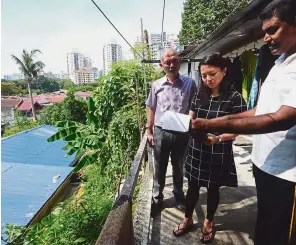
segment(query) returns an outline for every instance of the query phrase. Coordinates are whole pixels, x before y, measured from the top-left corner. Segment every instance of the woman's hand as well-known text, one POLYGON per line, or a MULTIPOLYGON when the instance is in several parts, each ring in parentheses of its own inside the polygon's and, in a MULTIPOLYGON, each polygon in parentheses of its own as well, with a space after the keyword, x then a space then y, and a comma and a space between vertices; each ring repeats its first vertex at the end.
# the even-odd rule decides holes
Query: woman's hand
POLYGON ((218 143, 219 141, 219 137, 217 136, 207 136, 207 137, 204 142, 205 144, 209 145, 213 145, 218 143))

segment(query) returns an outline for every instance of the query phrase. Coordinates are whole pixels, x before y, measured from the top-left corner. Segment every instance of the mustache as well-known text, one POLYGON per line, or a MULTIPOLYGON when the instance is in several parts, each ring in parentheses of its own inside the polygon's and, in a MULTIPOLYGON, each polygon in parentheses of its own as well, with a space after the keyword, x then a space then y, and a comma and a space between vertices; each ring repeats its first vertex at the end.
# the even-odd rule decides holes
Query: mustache
POLYGON ((268 43, 267 44, 270 49, 274 49, 279 47, 280 45, 277 43, 273 41, 268 43))

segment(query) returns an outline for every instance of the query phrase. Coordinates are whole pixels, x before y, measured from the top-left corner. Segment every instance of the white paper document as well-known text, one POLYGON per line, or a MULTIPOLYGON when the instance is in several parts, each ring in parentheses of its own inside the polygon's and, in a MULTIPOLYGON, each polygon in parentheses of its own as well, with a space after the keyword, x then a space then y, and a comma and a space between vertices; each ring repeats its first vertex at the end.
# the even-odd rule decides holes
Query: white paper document
POLYGON ((166 111, 163 116, 162 129, 180 132, 188 132, 189 130, 189 126, 191 118, 189 115, 187 115, 171 111, 166 111))

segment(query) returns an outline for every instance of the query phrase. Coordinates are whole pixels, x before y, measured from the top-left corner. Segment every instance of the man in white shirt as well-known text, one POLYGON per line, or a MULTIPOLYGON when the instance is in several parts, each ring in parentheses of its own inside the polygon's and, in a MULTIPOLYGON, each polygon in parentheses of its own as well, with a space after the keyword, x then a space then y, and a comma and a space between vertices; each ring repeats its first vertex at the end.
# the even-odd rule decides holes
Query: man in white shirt
POLYGON ((210 132, 221 131, 227 133, 254 134, 252 158, 254 163, 253 170, 256 183, 258 203, 258 210, 254 244, 257 245, 288 245, 291 234, 293 211, 293 205, 296 209, 294 201, 296 178, 296 0, 276 0, 269 4, 259 16, 263 22, 262 28, 265 33, 264 41, 268 44, 273 55, 281 55, 271 70, 262 87, 260 97, 256 108, 242 113, 225 117, 226 120, 213 120, 197 119, 192 121, 192 129, 200 130, 210 132))

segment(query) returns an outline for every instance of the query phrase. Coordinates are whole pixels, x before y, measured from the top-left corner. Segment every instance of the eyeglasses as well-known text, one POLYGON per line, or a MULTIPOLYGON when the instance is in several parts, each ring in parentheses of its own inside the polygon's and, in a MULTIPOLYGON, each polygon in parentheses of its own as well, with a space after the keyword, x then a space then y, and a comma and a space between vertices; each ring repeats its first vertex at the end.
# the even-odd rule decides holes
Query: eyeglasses
POLYGON ((170 60, 163 62, 164 65, 169 66, 172 64, 176 64, 174 65, 178 64, 178 59, 174 59, 170 60))
POLYGON ((271 26, 264 30, 265 33, 269 35, 273 35, 278 31, 279 27, 280 26, 271 26))

